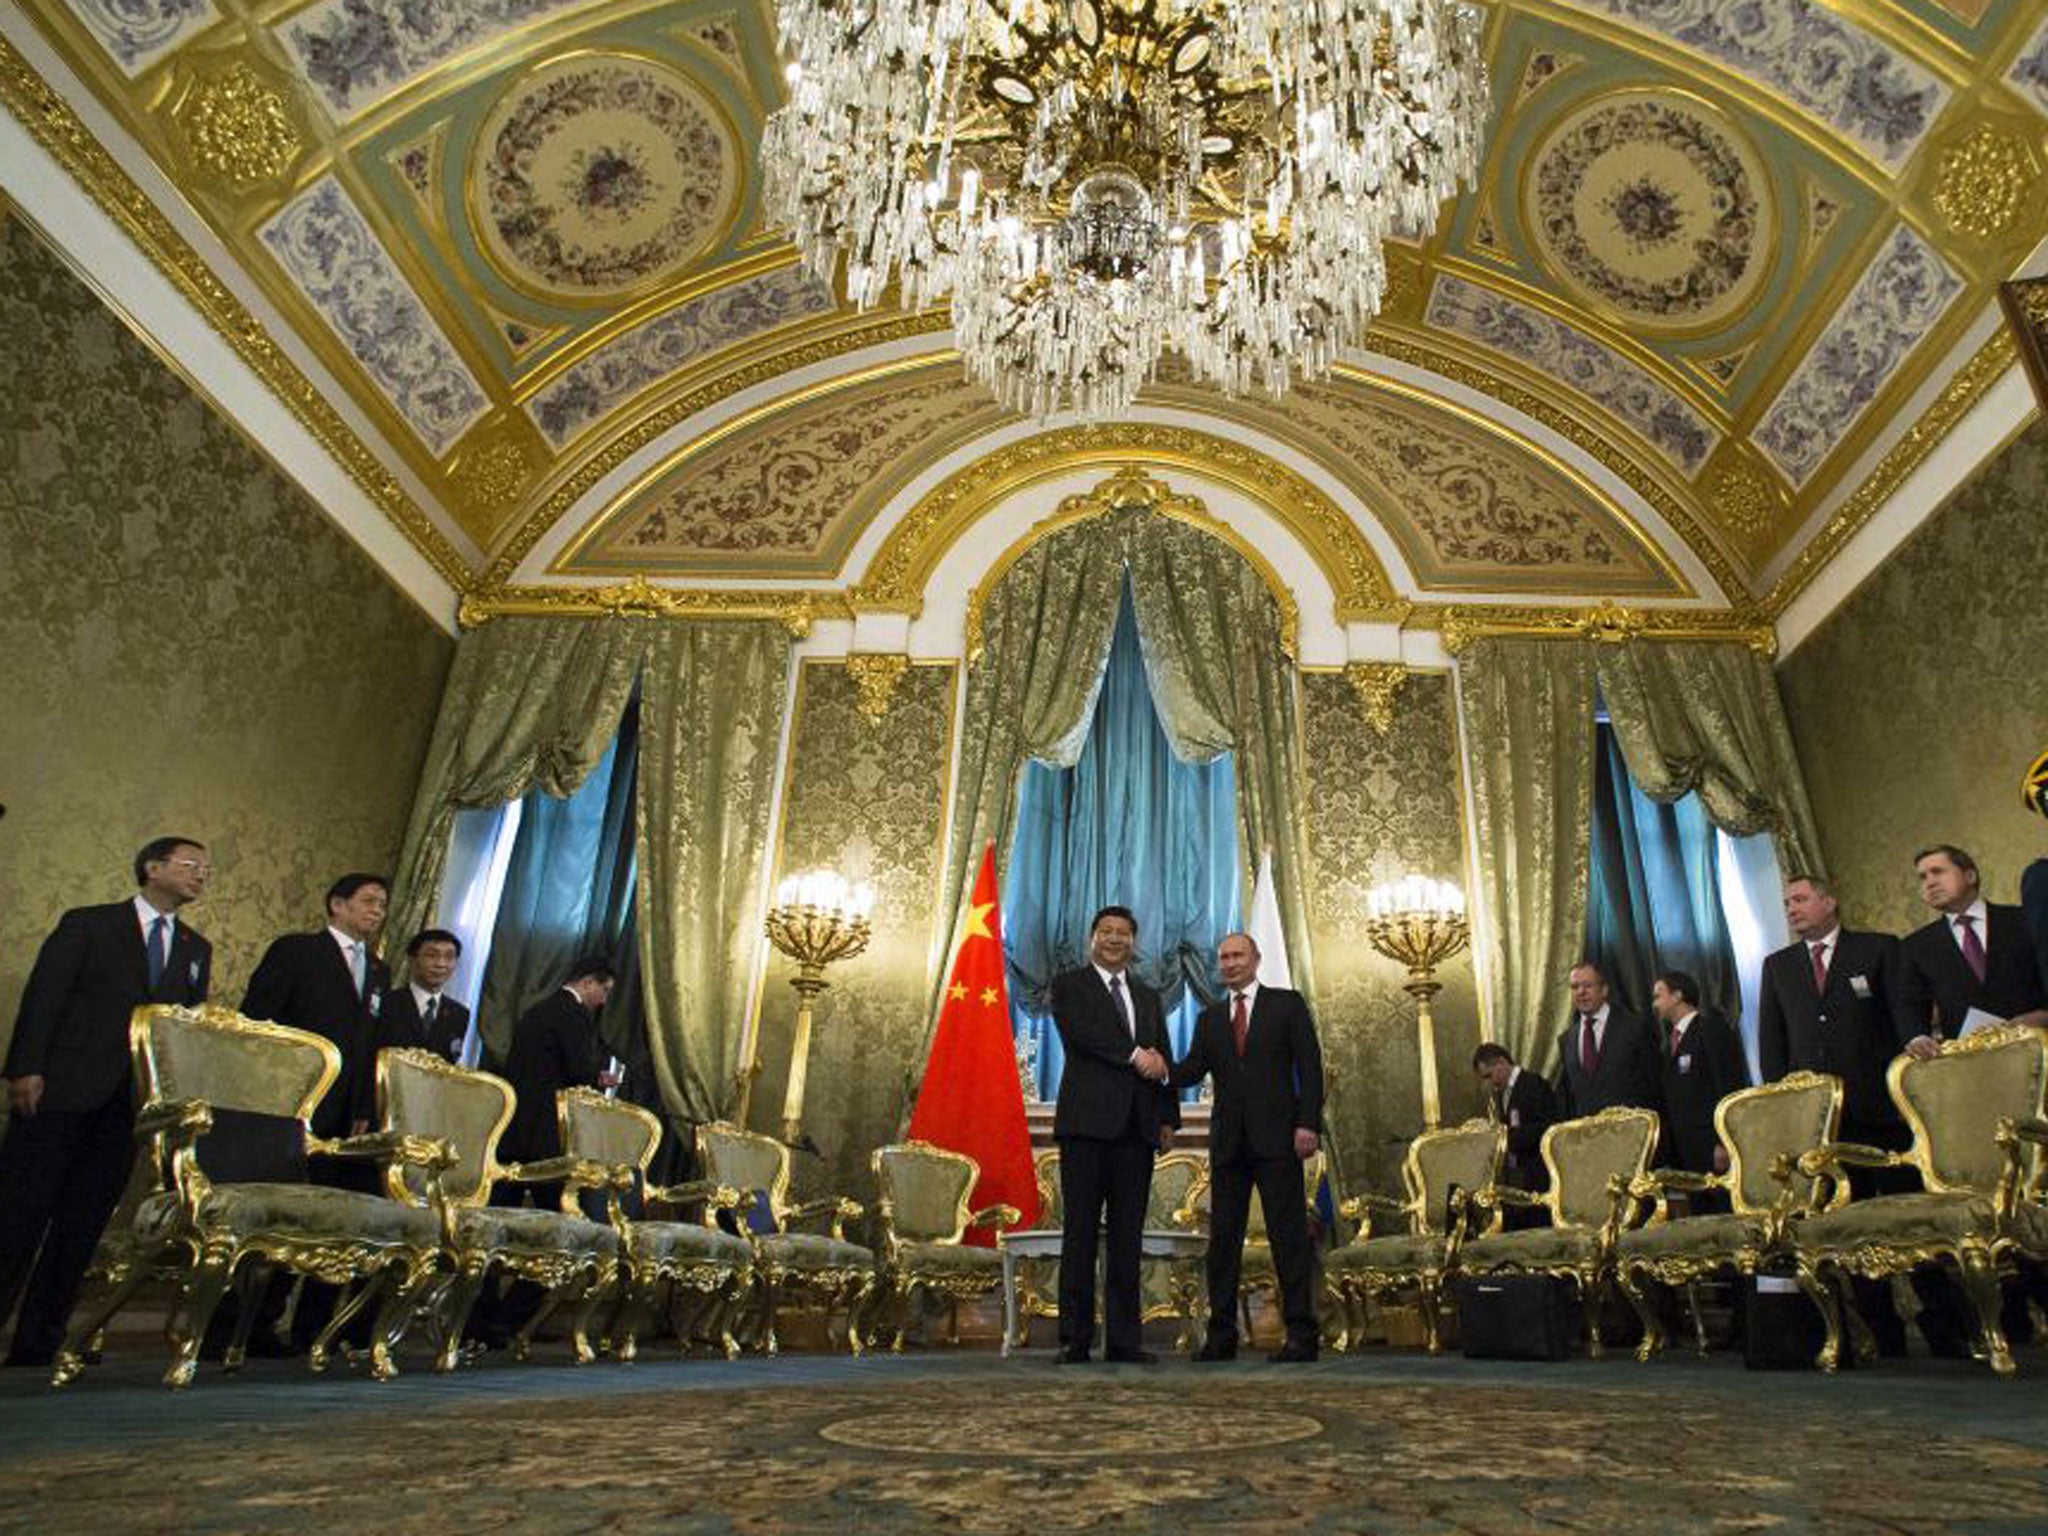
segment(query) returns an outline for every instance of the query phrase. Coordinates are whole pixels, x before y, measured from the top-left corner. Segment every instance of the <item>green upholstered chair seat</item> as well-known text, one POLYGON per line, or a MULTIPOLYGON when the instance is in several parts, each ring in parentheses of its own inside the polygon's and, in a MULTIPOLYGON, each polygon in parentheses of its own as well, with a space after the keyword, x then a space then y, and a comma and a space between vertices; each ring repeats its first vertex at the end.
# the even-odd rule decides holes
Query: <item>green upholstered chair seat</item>
MULTIPOLYGON (((1875 1245, 1907 1247, 1933 1243, 1952 1243, 1972 1234, 1987 1236, 1995 1230, 1991 1198, 1967 1193, 1919 1193, 1876 1196, 1802 1221, 1795 1230, 1800 1248, 1813 1252, 1837 1252, 1875 1245)), ((2023 1201, 2008 1228, 2013 1237, 2038 1251, 2048 1250, 2048 1207, 2023 1201)))
POLYGON ((871 1269, 874 1261, 872 1253, 864 1247, 821 1234, 783 1232, 763 1235, 757 1239, 757 1251, 762 1261, 780 1270, 808 1271, 871 1269))
POLYGON ((638 1222, 631 1226, 631 1249, 634 1257, 643 1262, 716 1263, 739 1269, 751 1264, 752 1251, 743 1238, 699 1224, 679 1222, 638 1222))
POLYGON ((1592 1258, 1599 1248, 1598 1232, 1575 1228, 1532 1228, 1493 1234, 1468 1242, 1461 1251, 1460 1262, 1462 1269, 1481 1272, 1502 1268, 1538 1269, 1562 1266, 1580 1267, 1592 1258))
POLYGON ((1676 1219, 1620 1233, 1615 1254, 1619 1262, 1656 1262, 1681 1259, 1702 1260, 1725 1257, 1731 1262, 1737 1248, 1753 1247, 1761 1241, 1762 1228, 1752 1220, 1729 1214, 1712 1214, 1676 1219))
MULTIPOLYGON (((355 1239, 369 1244, 435 1248, 440 1243, 438 1224, 430 1211, 369 1194, 323 1186, 292 1183, 241 1183, 213 1186, 200 1201, 200 1220, 206 1231, 229 1232, 244 1241, 262 1235, 323 1239, 355 1239)), ((146 1199, 138 1209, 135 1224, 136 1235, 146 1240, 168 1235, 178 1220, 177 1196, 162 1191, 146 1199)))
POLYGON ((592 1254, 604 1258, 616 1258, 618 1237, 611 1227, 559 1212, 535 1208, 479 1207, 456 1212, 457 1240, 463 1247, 482 1247, 501 1252, 592 1254))
POLYGON ((1438 1269, 1442 1265, 1445 1237, 1435 1234, 1387 1234, 1335 1250, 1324 1259, 1326 1272, 1337 1274, 1366 1270, 1407 1270, 1438 1269))
POLYGON ((1001 1256, 997 1250, 961 1244, 904 1242, 898 1245, 896 1262, 899 1268, 913 1274, 945 1275, 951 1277, 982 1276, 992 1284, 999 1283, 1001 1274, 1001 1256))

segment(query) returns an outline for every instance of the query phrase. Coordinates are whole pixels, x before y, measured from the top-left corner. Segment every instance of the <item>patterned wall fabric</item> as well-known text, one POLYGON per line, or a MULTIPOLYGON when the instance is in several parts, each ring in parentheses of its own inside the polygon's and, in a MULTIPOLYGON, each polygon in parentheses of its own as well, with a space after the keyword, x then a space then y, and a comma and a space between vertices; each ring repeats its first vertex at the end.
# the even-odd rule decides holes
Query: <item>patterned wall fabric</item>
POLYGON ((1779 668, 1783 692, 1829 864, 1854 924, 1899 932, 1926 919, 1911 876, 1911 854, 1927 843, 1947 840, 1969 849, 1979 859, 1992 900, 2014 900, 2022 867, 2048 850, 2048 828, 2021 807, 2017 788, 2024 769, 2048 738, 2048 608, 2041 583, 2048 559, 2048 426, 2038 421, 1967 483, 1779 668))
MULTIPOLYGON (((1399 1194, 1399 1143, 1422 1126, 1415 1002, 1400 989, 1406 972, 1373 950, 1363 934, 1366 893, 1375 885, 1413 873, 1469 886, 1462 850, 1461 780, 1453 767, 1459 754, 1451 680, 1446 674, 1410 675, 1396 696, 1394 726, 1383 738, 1366 723, 1351 683, 1339 673, 1306 673, 1302 677, 1311 916, 1322 1001, 1318 1022, 1330 1076, 1328 1122, 1343 1167, 1345 1190, 1399 1194)), ((1440 1088, 1445 1119, 1454 1122, 1482 1109, 1468 1065, 1480 1035, 1470 952, 1451 959, 1441 973, 1446 986, 1435 1002, 1440 1088)))
POLYGON ((316 507, 142 343, 16 219, 0 220, 0 530, 0 796, 10 812, 0 826, 0 1040, 9 1032, 38 942, 65 906, 118 899, 132 890, 127 861, 147 836, 170 830, 206 840, 218 870, 192 920, 215 941, 215 996, 233 1003, 268 938, 321 920, 320 893, 338 872, 393 863, 452 644, 316 507))
MULTIPOLYGON (((956 672, 951 665, 911 666, 879 722, 862 715, 852 672, 838 662, 811 662, 802 667, 774 877, 822 866, 875 886, 874 941, 864 954, 831 967, 815 1015, 804 1119, 826 1160, 796 1155, 795 1188, 807 1195, 833 1190, 872 1205, 874 1193, 868 1158, 872 1148, 895 1139, 911 1106, 928 1022, 928 964, 948 780, 956 672)), ((750 1120, 757 1129, 778 1127, 796 1010, 792 963, 776 953, 769 962, 760 1009, 759 1054, 762 1069, 753 1089, 750 1120)))

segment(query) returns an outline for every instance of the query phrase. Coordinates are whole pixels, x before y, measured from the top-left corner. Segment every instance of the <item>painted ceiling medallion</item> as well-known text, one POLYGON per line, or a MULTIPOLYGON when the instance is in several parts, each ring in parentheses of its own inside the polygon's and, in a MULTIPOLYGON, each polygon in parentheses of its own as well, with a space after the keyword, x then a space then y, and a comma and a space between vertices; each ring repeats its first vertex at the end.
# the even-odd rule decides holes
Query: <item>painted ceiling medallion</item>
POLYGON ((595 297, 630 290, 678 270, 720 237, 729 222, 738 193, 737 152, 730 130, 705 95, 682 76, 637 58, 578 56, 526 76, 494 109, 479 140, 470 181, 473 214, 482 242, 496 263, 516 282, 560 294, 595 297))
POLYGON ((1681 99, 1632 96, 1602 100, 1572 114, 1541 144, 1526 196, 1529 228, 1546 261, 1567 281, 1639 322, 1697 328, 1724 319, 1748 301, 1768 261, 1773 215, 1769 184, 1755 154, 1715 115, 1681 99))

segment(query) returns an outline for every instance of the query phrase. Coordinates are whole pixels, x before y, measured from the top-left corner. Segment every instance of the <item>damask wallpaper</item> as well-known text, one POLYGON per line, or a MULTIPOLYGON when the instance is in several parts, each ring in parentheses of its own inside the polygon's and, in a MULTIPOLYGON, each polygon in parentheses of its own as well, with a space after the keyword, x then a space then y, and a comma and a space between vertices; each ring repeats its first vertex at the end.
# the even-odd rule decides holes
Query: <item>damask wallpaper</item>
POLYGON ((147 837, 169 830, 206 841, 218 870, 192 921, 215 942, 215 996, 235 1002, 263 944, 276 933, 318 923, 324 886, 346 869, 385 869, 394 860, 453 643, 291 484, 142 343, 15 217, 0 216, 0 526, 0 803, 0 1040, 11 1031, 21 988, 39 942, 62 908, 131 894, 128 860, 147 837))
MULTIPOLYGON (((864 954, 831 967, 815 1012, 804 1119, 824 1158, 797 1157, 794 1185, 801 1194, 844 1193, 871 1206, 875 1197, 868 1157, 873 1148, 895 1139, 908 1112, 928 1020, 927 972, 949 772, 956 671, 951 664, 910 666, 878 722, 861 714, 855 677, 842 662, 813 661, 802 667, 774 876, 825 866, 875 887, 874 937, 864 954)), ((760 1007, 758 1075, 749 1119, 756 1128, 774 1130, 779 1122, 796 1011, 792 964, 777 953, 769 963, 760 1007)))
MULTIPOLYGON (((1398 1169, 1404 1144, 1421 1128, 1420 1072, 1414 1001, 1400 988, 1406 971, 1374 951, 1364 935, 1365 895, 1374 886, 1412 873, 1469 886, 1464 869, 1459 754, 1451 680, 1443 674, 1412 674, 1396 694, 1393 727, 1382 737, 1367 724, 1355 688, 1342 673, 1303 674, 1303 727, 1306 744, 1310 905, 1321 999, 1318 1023, 1329 1075, 1327 1121, 1343 1170, 1346 1195, 1367 1188, 1389 1196, 1400 1192, 1398 1169)), ((1439 1083, 1444 1117, 1453 1123, 1483 1109, 1468 1064, 1480 1030, 1470 952, 1450 959, 1440 974, 1446 986, 1435 1002, 1439 1083)))
POLYGON ((1976 855, 1993 900, 2014 900, 2023 865, 2048 851, 2048 827, 2021 807, 2017 786, 2026 767, 2048 739, 2048 608, 2041 584, 2048 557, 2048 424, 2038 421, 1965 485, 1779 669, 1784 697, 1828 859, 1853 923, 1899 932, 1926 920, 1911 877, 1911 854, 1929 842, 1954 842, 1976 855))

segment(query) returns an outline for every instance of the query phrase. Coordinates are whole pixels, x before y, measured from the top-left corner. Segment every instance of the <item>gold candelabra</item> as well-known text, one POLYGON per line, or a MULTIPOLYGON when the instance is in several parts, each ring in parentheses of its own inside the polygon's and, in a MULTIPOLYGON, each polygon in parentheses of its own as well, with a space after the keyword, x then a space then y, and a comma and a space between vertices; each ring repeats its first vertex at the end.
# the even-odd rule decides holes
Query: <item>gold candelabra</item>
POLYGON ((874 893, 868 885, 851 886, 834 872, 816 871, 784 878, 766 918, 766 935, 778 950, 796 962, 799 969, 790 982, 800 997, 783 1108, 783 1140, 794 1143, 800 1131, 815 998, 828 986, 823 973, 827 964, 859 954, 868 944, 874 893))
POLYGON ((1404 880, 1376 888, 1368 896, 1367 936, 1377 951, 1408 968, 1404 989, 1417 1000, 1423 1110, 1426 1129, 1436 1129, 1442 1121, 1437 1074, 1432 999, 1442 989, 1434 971, 1443 961, 1463 949, 1471 938, 1462 894, 1454 885, 1411 875, 1404 880))

